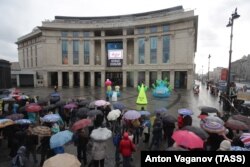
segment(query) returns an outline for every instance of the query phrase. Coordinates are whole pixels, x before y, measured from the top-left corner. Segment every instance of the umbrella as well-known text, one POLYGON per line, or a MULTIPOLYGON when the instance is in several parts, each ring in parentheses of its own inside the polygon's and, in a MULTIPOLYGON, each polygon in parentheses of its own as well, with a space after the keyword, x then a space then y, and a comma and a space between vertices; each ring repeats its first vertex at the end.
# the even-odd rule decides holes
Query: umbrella
POLYGON ((158 114, 162 113, 167 112, 167 109, 163 107, 161 108, 154 109, 156 110, 154 111, 157 115, 158 114))
POLYGON ((190 109, 182 108, 183 109, 178 109, 178 113, 182 115, 192 115, 193 113, 190 109))
POLYGON ((225 132, 225 127, 221 124, 217 122, 208 121, 206 122, 202 124, 201 123, 201 128, 210 133, 220 133, 225 132))
POLYGON ((189 151, 189 150, 182 147, 174 146, 176 147, 170 146, 172 147, 169 147, 165 150, 168 151, 189 151))
POLYGON ((85 128, 85 127, 90 125, 92 122, 90 119, 82 119, 74 123, 71 129, 74 131, 76 131, 80 129, 85 128))
POLYGON ((176 145, 182 146, 186 148, 192 149, 199 148, 203 148, 203 145, 204 143, 202 139, 194 133, 186 130, 178 130, 174 132, 172 136, 173 140, 178 144, 176 145))
POLYGON ((88 107, 91 109, 91 108, 95 108, 95 101, 91 101, 93 102, 90 102, 88 107))
POLYGON ((202 112, 211 113, 217 113, 218 111, 216 108, 207 106, 200 106, 199 108, 202 112))
POLYGON ((49 127, 45 126, 37 126, 31 129, 32 134, 40 136, 50 136, 51 134, 51 129, 49 127))
POLYGON ((33 103, 31 103, 27 105, 25 109, 27 112, 38 112, 42 110, 41 106, 37 105, 39 104, 33 103))
POLYGON ((120 117, 121 113, 122 112, 118 109, 114 110, 113 110, 108 113, 107 118, 109 121, 113 121, 120 117))
POLYGON ((170 115, 166 115, 162 118, 164 123, 173 123, 177 122, 177 120, 174 116, 170 115))
POLYGON ((40 119, 44 122, 56 122, 60 120, 61 118, 59 114, 49 114, 47 115, 46 115, 42 118, 40 119))
POLYGON ((98 141, 105 141, 110 138, 112 137, 112 133, 109 129, 105 128, 96 128, 98 129, 94 129, 91 133, 90 137, 95 140, 98 141))
POLYGON ((9 119, 0 119, 0 128, 2 128, 15 124, 15 122, 13 120, 9 119))
POLYGON ((237 120, 238 120, 247 124, 248 125, 250 125, 250 118, 249 118, 246 116, 238 114, 239 115, 234 115, 233 114, 232 119, 237 120))
POLYGON ((95 102, 95 106, 100 107, 100 106, 104 106, 110 104, 110 103, 104 100, 98 100, 96 101, 95 102))
POLYGON ((83 100, 79 102, 78 105, 81 106, 86 106, 91 102, 88 100, 83 100))
POLYGON ((64 101, 59 101, 55 103, 56 107, 60 107, 66 105, 66 102, 64 101))
POLYGON ((208 116, 203 120, 206 122, 216 122, 222 124, 220 125, 224 125, 224 121, 218 117, 216 116, 208 116))
POLYGON ((148 111, 140 111, 141 116, 148 116, 152 114, 148 111))
POLYGON ((17 100, 26 100, 30 98, 26 95, 21 95, 17 97, 17 100))
POLYGON ((225 127, 227 127, 233 130, 247 130, 250 128, 245 123, 238 120, 230 119, 228 119, 225 124, 225 127))
POLYGON ((209 137, 208 133, 202 129, 197 127, 191 126, 186 126, 182 128, 182 130, 186 130, 190 131, 194 133, 202 139, 205 140, 209 137))
POLYGON ((56 105, 55 104, 51 104, 47 106, 45 106, 41 109, 43 109, 43 111, 47 111, 52 110, 56 108, 56 105))
POLYGON ((240 138, 240 140, 244 143, 244 147, 250 149, 250 133, 243 133, 240 138))
POLYGON ((100 110, 91 110, 86 114, 90 117, 93 117, 97 115, 103 115, 103 112, 100 110))
POLYGON ((73 109, 79 107, 74 103, 70 103, 68 104, 67 104, 63 107, 66 109, 73 109))
POLYGON ((50 141, 50 148, 53 149, 57 147, 63 146, 65 144, 72 140, 73 133, 71 131, 67 130, 63 131, 62 131, 55 134, 51 136, 50 141))
POLYGON ((87 115, 90 110, 89 108, 83 107, 81 108, 79 108, 76 113, 76 116, 81 118, 82 117, 88 116, 87 115))
POLYGON ((7 102, 12 102, 17 101, 15 99, 9 96, 10 97, 5 97, 1 99, 6 102, 9 101, 7 102))
POLYGON ((38 106, 39 105, 46 105, 48 101, 49 100, 43 99, 38 98, 40 99, 37 101, 38 106))
POLYGON ((137 119, 141 117, 141 115, 138 111, 134 110, 128 110, 128 111, 124 113, 123 117, 128 120, 132 120, 137 119))
POLYGON ((122 110, 126 109, 126 108, 125 104, 124 104, 120 102, 117 102, 113 104, 113 108, 116 109, 118 109, 122 111, 122 110))
POLYGON ((14 121, 17 120, 21 119, 25 116, 22 114, 12 114, 5 117, 8 119, 10 119, 14 121))
POLYGON ((58 154, 48 159, 44 162, 43 167, 80 167, 81 165, 81 163, 79 161, 74 155, 66 153, 62 153, 64 154, 58 154))
POLYGON ((27 124, 31 124, 32 122, 28 119, 18 119, 20 120, 16 120, 15 123, 18 124, 23 125, 27 124))
POLYGON ((52 97, 60 97, 60 94, 56 92, 54 92, 49 95, 52 97))

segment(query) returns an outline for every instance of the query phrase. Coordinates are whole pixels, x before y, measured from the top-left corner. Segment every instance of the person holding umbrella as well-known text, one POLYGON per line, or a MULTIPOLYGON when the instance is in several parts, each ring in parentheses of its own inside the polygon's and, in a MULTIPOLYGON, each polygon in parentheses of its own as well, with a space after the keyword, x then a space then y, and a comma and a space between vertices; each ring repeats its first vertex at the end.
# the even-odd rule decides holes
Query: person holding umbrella
POLYGON ((85 166, 87 163, 87 155, 86 157, 87 146, 89 139, 89 131, 87 127, 85 127, 85 128, 77 130, 77 131, 73 138, 74 138, 74 143, 77 147, 77 157, 80 163, 82 158, 85 166))

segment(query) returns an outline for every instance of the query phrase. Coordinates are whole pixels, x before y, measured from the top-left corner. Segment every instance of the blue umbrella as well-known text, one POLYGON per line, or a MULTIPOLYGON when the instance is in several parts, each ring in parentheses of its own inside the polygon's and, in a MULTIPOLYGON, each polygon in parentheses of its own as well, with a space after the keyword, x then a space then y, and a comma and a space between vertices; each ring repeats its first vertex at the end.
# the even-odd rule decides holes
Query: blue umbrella
POLYGON ((56 122, 60 120, 61 118, 59 114, 47 114, 49 115, 45 115, 42 119, 43 122, 56 122))
POLYGON ((123 103, 117 102, 113 104, 113 108, 116 109, 118 109, 122 111, 122 110, 126 108, 126 107, 123 103))
POLYGON ((168 111, 167 110, 167 109, 163 107, 161 108, 154 109, 156 110, 154 111, 156 114, 160 114, 168 111))
POLYGON ((32 122, 28 119, 18 119, 20 120, 16 120, 15 123, 18 124, 22 125, 25 124, 31 124, 32 122))
POLYGON ((143 115, 148 116, 152 114, 148 111, 140 111, 140 114, 143 115))
POLYGON ((178 109, 178 113, 182 115, 192 115, 193 114, 192 110, 184 108, 180 109, 178 109))
POLYGON ((65 144, 71 141, 72 139, 73 133, 71 131, 67 130, 63 131, 62 131, 55 134, 51 136, 50 141, 50 148, 53 149, 57 147, 63 146, 65 144))
POLYGON ((61 95, 59 93, 55 92, 54 92, 50 94, 50 96, 55 97, 59 97, 61 95))

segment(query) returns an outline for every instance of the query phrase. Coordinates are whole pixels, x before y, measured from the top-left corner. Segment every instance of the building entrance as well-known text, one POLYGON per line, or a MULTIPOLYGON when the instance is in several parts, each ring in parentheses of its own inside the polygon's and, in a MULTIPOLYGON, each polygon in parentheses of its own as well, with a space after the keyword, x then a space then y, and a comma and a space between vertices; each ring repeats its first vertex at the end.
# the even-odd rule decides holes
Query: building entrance
POLYGON ((114 86, 117 85, 122 86, 123 80, 122 72, 106 72, 106 79, 108 79, 112 81, 112 85, 114 86))
POLYGON ((175 88, 182 88, 186 89, 187 87, 187 72, 185 71, 176 71, 175 74, 175 88))

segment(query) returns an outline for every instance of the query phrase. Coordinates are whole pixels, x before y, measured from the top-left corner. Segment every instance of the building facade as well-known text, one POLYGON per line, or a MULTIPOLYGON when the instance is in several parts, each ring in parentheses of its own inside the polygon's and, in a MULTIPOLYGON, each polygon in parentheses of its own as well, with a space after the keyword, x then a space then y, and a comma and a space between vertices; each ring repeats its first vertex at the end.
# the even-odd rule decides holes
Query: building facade
POLYGON ((193 83, 195 67, 194 60, 197 44, 198 16, 194 16, 194 11, 184 11, 183 6, 178 6, 171 8, 149 12, 129 15, 98 17, 75 17, 55 16, 55 20, 42 22, 42 26, 36 28, 30 33, 19 38, 17 42, 20 67, 23 69, 31 69, 35 71, 37 75, 37 81, 42 81, 44 86, 51 86, 55 85, 72 87, 77 86, 81 87, 88 86, 93 87, 97 86, 104 87, 105 79, 110 79, 115 85, 119 85, 123 87, 135 87, 142 82, 149 86, 157 79, 163 79, 167 77, 173 87, 180 88, 190 89, 193 83))
POLYGON ((0 60, 0 89, 12 88, 11 87, 11 63, 8 61, 1 59, 0 60))

